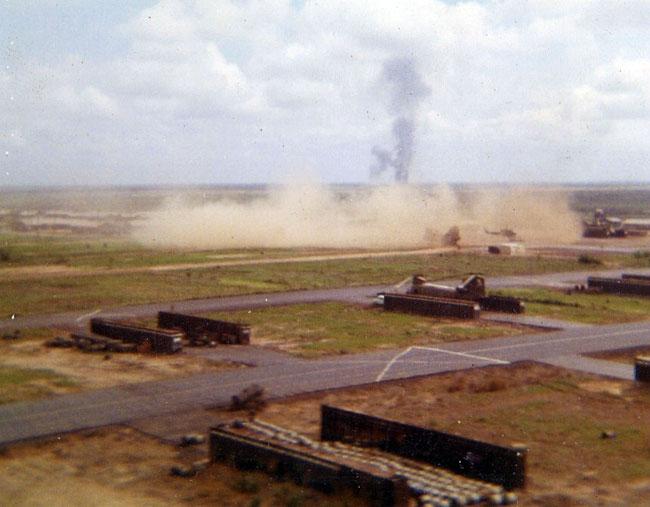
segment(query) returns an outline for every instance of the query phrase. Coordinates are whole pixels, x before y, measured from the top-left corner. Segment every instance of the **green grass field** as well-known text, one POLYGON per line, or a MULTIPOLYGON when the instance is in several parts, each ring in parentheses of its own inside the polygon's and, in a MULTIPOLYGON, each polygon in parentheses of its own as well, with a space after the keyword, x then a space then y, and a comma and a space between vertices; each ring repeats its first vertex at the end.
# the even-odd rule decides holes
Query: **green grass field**
POLYGON ((495 291, 495 293, 521 298, 526 303, 526 311, 528 315, 549 317, 588 324, 603 324, 629 322, 650 319, 650 298, 620 296, 608 294, 587 294, 576 292, 569 294, 556 290, 536 288, 526 288, 524 289, 512 289, 495 291))
POLYGON ((504 257, 458 253, 454 254, 400 256, 394 257, 251 265, 158 272, 94 275, 75 277, 53 276, 31 277, 27 280, 0 280, 0 318, 7 318, 14 314, 22 315, 103 308, 128 304, 137 304, 229 295, 379 284, 394 284, 419 272, 431 279, 460 278, 467 273, 480 272, 490 275, 505 275, 528 274, 586 269, 584 265, 571 258, 566 259, 533 257, 504 257))
POLYGON ((210 313, 208 317, 248 323, 252 328, 253 342, 274 345, 297 354, 310 357, 325 354, 355 353, 380 348, 394 348, 412 345, 429 345, 453 341, 477 339, 518 334, 522 332, 522 328, 472 321, 463 321, 451 319, 440 319, 385 311, 380 308, 368 308, 331 302, 266 308, 248 311, 210 313))
POLYGON ((16 234, 0 233, 0 267, 49 266, 65 266, 81 268, 132 268, 179 264, 200 263, 207 263, 219 261, 275 258, 287 256, 319 255, 341 251, 323 248, 259 249, 200 250, 145 247, 135 242, 121 239, 100 240, 92 237, 82 238, 57 235, 16 234))

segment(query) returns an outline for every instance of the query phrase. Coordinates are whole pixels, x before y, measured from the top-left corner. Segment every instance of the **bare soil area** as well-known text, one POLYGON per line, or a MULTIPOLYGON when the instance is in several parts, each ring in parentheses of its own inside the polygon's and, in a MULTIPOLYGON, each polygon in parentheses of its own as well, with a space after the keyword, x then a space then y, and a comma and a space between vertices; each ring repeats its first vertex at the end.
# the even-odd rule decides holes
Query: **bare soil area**
POLYGON ((291 483, 275 481, 263 473, 241 472, 220 464, 211 465, 194 477, 184 478, 170 476, 170 467, 176 464, 188 464, 205 454, 194 449, 165 444, 129 428, 115 427, 69 435, 54 440, 16 445, 5 450, 0 457, 0 504, 27 506, 123 506, 216 505, 229 507, 252 506, 295 506, 320 505, 327 506, 360 505, 358 499, 339 497, 327 497, 311 490, 305 490, 291 483))
MULTIPOLYGON (((163 355, 132 353, 88 353, 75 349, 50 348, 45 346, 45 338, 29 339, 29 331, 24 331, 25 338, 18 340, 0 341, 0 367, 29 371, 33 370, 51 373, 52 377, 28 379, 26 383, 38 384, 38 389, 25 390, 25 399, 88 389, 104 388, 122 384, 159 380, 221 370, 242 365, 217 361, 203 357, 181 353, 170 355, 163 355)), ((0 382, 0 392, 4 389, 0 382)), ((55 335, 55 330, 48 334, 55 335)))
POLYGON ((599 377, 532 363, 522 363, 506 367, 490 367, 408 381, 400 381, 291 399, 269 405, 259 418, 303 432, 313 437, 318 437, 321 403, 342 406, 388 418, 451 432, 468 437, 506 445, 522 442, 528 446, 528 486, 520 495, 521 505, 621 505, 650 505, 650 397, 650 390, 636 387, 632 382, 606 380, 599 377), (613 438, 603 438, 603 432, 612 432, 613 438))

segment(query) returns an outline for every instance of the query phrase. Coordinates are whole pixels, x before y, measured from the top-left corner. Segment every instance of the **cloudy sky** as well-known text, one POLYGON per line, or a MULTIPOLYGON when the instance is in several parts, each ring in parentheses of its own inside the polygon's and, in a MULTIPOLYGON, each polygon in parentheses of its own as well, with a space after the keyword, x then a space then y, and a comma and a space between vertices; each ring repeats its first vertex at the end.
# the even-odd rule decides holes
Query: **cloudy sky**
POLYGON ((281 182, 306 175, 328 182, 365 182, 383 154, 389 168, 380 178, 392 180, 390 161, 406 160, 411 181, 523 182, 650 181, 650 3, 646 0, 504 0, 465 2, 430 0, 267 0, 118 0, 108 1, 0 0, 0 185, 232 183, 281 182))

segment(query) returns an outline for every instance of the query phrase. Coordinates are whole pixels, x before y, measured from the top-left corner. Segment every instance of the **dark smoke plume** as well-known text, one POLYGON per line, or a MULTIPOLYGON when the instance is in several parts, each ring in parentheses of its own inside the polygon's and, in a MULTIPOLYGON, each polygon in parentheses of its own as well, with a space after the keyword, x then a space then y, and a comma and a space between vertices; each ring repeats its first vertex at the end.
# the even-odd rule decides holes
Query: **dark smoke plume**
POLYGON ((391 100, 389 110, 395 117, 393 121, 392 130, 395 141, 394 149, 390 150, 376 146, 372 147, 372 153, 376 159, 375 164, 370 167, 371 177, 375 177, 383 173, 390 168, 394 169, 395 181, 402 183, 408 182, 410 165, 413 156, 415 125, 416 114, 422 100, 430 94, 431 90, 422 80, 416 69, 415 62, 409 58, 393 58, 384 63, 382 78, 390 86, 391 100))

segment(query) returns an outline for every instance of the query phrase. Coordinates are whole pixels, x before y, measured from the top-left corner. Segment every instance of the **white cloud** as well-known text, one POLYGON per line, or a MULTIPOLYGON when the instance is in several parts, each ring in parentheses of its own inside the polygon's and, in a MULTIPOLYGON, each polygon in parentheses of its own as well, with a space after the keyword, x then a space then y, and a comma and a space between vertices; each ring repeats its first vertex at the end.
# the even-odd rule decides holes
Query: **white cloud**
POLYGON ((194 31, 194 21, 187 12, 185 4, 179 0, 162 0, 157 4, 150 8, 145 9, 138 15, 123 26, 122 29, 126 35, 131 35, 138 39, 144 39, 156 41, 175 41, 186 38, 191 37, 194 31))
POLYGON ((110 165, 110 175, 123 182, 140 181, 261 181, 282 179, 283 172, 296 166, 310 166, 325 179, 366 180, 373 145, 391 142, 390 92, 381 78, 384 61, 397 57, 412 58, 432 94, 421 103, 413 173, 424 179, 498 180, 503 178, 548 180, 603 178, 595 153, 608 153, 607 164, 612 164, 623 148, 639 154, 618 173, 623 180, 644 177, 650 94, 650 26, 645 2, 580 1, 516 0, 447 3, 435 0, 414 0, 406 2, 358 0, 307 1, 299 9, 289 0, 248 1, 162 0, 115 28, 115 37, 124 37, 125 48, 107 58, 62 54, 58 64, 43 63, 34 52, 10 69, 0 69, 0 121, 7 126, 0 138, 0 149, 12 143, 7 132, 15 132, 25 144, 11 162, 22 167, 23 183, 42 180, 44 162, 52 180, 64 165, 68 175, 95 166, 100 178, 110 165), (134 178, 134 167, 148 169, 134 178))

